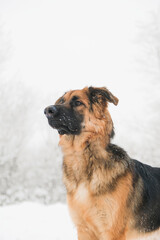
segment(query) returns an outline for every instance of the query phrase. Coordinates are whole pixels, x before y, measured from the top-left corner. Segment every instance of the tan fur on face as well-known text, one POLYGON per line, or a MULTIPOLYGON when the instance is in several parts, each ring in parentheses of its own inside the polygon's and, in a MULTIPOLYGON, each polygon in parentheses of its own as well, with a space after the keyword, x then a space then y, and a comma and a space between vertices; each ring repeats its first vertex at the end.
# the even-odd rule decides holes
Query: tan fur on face
POLYGON ((98 104, 98 103, 93 104, 93 111, 90 110, 90 102, 88 96, 88 88, 84 88, 83 90, 78 90, 67 92, 64 97, 65 99, 65 103, 64 105, 68 106, 69 104, 70 99, 74 96, 78 96, 83 103, 84 103, 86 107, 82 106, 79 107, 78 111, 83 114, 84 118, 84 120, 82 124, 83 128, 80 136, 62 136, 60 140, 60 145, 66 149, 68 145, 69 144, 73 145, 72 143, 74 140, 74 149, 78 148, 83 149, 90 141, 94 142, 94 138, 99 139, 101 140, 99 142, 104 148, 109 141, 110 137, 110 136, 113 126, 112 120, 107 108, 107 102, 105 102, 105 106, 103 106, 103 112, 102 109, 102 103, 98 104))

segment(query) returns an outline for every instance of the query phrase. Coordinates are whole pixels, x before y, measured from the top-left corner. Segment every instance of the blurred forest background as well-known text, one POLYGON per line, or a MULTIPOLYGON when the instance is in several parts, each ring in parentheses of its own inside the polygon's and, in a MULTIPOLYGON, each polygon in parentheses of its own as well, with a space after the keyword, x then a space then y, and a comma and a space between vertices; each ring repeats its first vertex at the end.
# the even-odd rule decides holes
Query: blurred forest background
POLYGON ((120 99, 119 106, 110 106, 110 110, 115 126, 116 135, 113 142, 124 148, 130 156, 148 164, 160 167, 160 5, 158 1, 131 1, 114 2, 113 6, 107 1, 97 6, 95 2, 76 4, 71 1, 66 2, 56 1, 29 1, 25 6, 17 0, 13 7, 13 2, 8 0, 1 3, 0 32, 0 205, 4 205, 27 200, 38 201, 49 204, 59 201, 65 201, 65 190, 61 178, 62 155, 58 145, 58 134, 50 128, 43 113, 43 109, 54 102, 64 91, 85 86, 106 86, 120 99), (112 13, 108 16, 110 9, 112 13), (23 16, 24 12, 28 13, 23 16))

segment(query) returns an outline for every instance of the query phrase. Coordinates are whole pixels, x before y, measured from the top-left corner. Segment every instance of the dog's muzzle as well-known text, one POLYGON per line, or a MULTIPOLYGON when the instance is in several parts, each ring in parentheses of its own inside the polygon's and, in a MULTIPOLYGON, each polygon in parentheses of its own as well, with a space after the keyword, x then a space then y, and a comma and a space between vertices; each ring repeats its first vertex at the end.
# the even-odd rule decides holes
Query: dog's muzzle
POLYGON ((45 108, 44 113, 48 119, 48 122, 51 127, 58 130, 59 134, 69 134, 76 135, 80 133, 81 128, 82 116, 79 114, 73 111, 73 109, 64 106, 58 105, 52 105, 45 108))

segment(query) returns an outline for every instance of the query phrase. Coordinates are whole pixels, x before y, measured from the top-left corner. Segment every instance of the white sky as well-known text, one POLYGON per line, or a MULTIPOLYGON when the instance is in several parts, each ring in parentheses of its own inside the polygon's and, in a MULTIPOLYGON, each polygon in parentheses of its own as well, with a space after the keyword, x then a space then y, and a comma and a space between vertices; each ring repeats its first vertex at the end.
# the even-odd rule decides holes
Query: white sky
POLYGON ((136 46, 135 41, 137 34, 139 24, 149 21, 153 11, 157 11, 159 5, 159 0, 117 0, 93 1, 83 0, 79 1, 71 0, 10 0, 0 0, 0 19, 3 24, 6 34, 9 34, 12 47, 12 59, 6 71, 9 77, 18 73, 19 78, 31 85, 44 91, 50 89, 54 92, 60 90, 65 91, 69 89, 79 88, 90 85, 97 86, 107 86, 112 90, 124 87, 124 83, 131 82, 134 78, 134 55, 136 51, 136 46))

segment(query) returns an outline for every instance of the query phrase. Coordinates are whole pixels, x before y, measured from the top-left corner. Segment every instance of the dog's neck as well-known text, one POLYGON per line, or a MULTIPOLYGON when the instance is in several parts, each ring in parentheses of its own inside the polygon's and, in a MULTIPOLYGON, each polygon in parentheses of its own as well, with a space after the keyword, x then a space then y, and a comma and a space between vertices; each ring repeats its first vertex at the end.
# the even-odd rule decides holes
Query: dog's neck
POLYGON ((69 155, 73 156, 74 154, 77 155, 84 155, 86 151, 87 150, 92 152, 92 155, 97 155, 97 151, 99 154, 102 153, 102 156, 104 151, 106 152, 106 149, 108 145, 110 142, 110 138, 108 135, 104 136, 90 132, 84 132, 80 135, 74 136, 70 135, 66 135, 60 136, 60 140, 59 145, 61 146, 64 156, 69 156, 69 155))
POLYGON ((106 141, 104 141, 104 137, 98 136, 92 133, 85 132, 80 134, 82 135, 78 136, 74 136, 65 135, 61 136, 60 141, 60 146, 62 147, 63 155, 64 155, 63 162, 63 180, 65 184, 68 193, 74 192, 81 181, 82 182, 84 179, 88 179, 91 173, 92 169, 91 165, 97 166, 95 165, 100 164, 102 164, 100 162, 108 158, 108 154, 106 150, 106 141))

